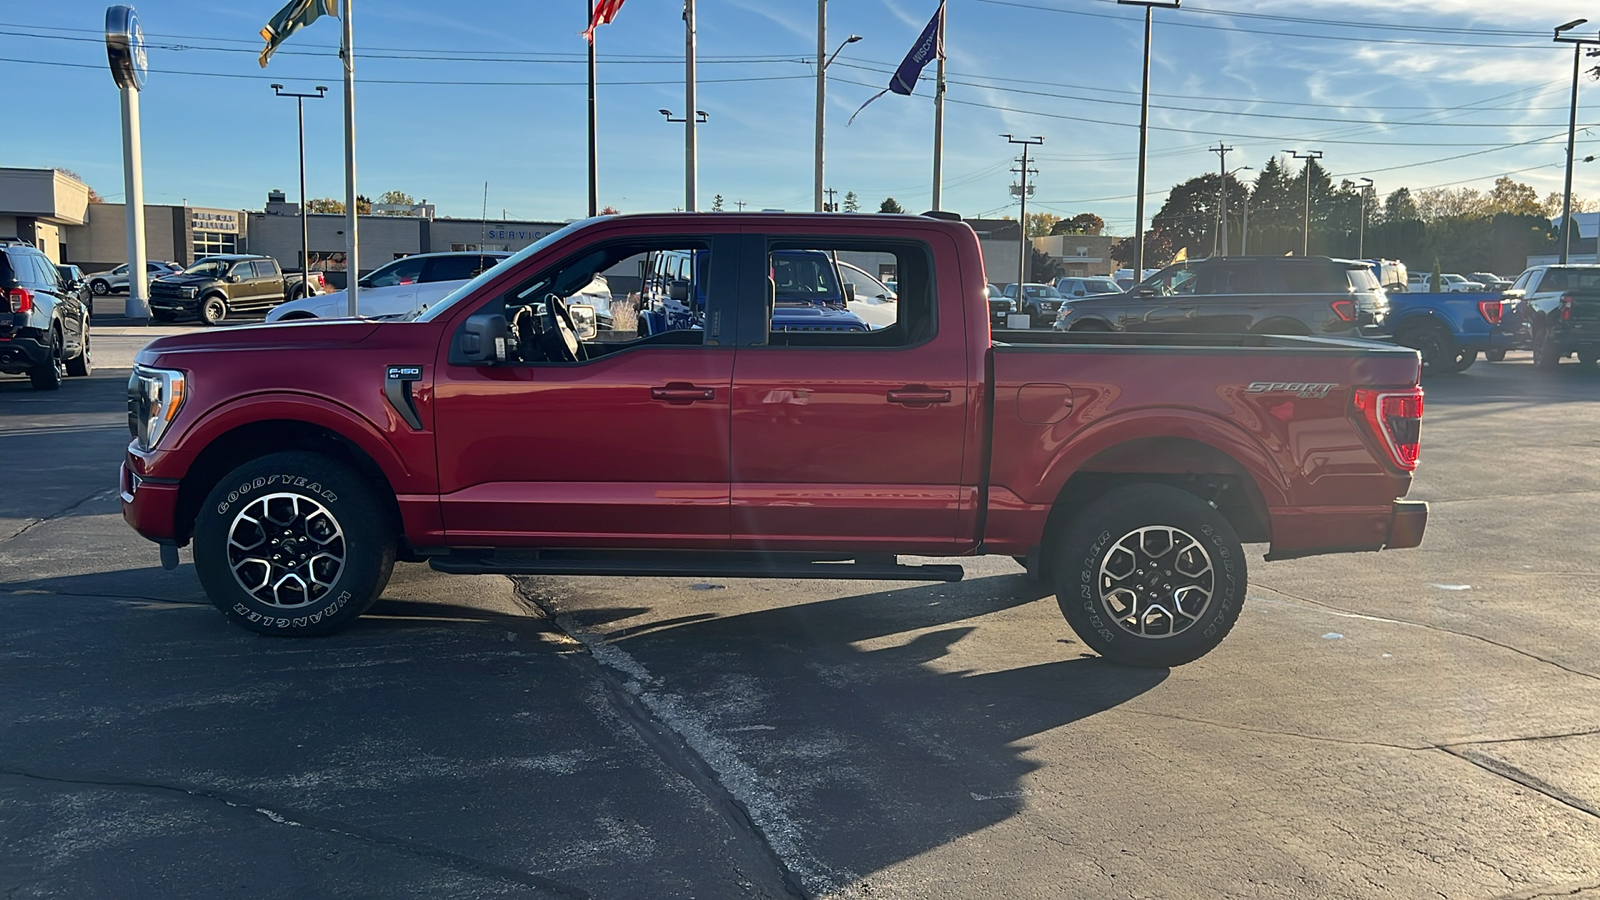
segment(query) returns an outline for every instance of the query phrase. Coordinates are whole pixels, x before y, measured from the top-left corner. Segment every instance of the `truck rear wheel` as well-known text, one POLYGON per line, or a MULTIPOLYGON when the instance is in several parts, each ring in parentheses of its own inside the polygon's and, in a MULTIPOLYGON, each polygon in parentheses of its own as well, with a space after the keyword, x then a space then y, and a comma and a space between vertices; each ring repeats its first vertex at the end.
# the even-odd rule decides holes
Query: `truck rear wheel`
POLYGON ((1452 374, 1462 371, 1471 361, 1462 364, 1462 355, 1448 331, 1434 324, 1421 324, 1403 328, 1395 337, 1397 343, 1417 350, 1421 357, 1422 374, 1452 374))
POLYGON ((331 633, 349 624, 369 608, 385 588, 395 560, 396 544, 388 517, 360 474, 334 460, 316 453, 294 451, 271 454, 246 463, 225 476, 212 490, 197 515, 194 532, 195 569, 208 596, 229 620, 251 631, 276 636, 311 636, 331 633))
POLYGON ((1083 642, 1109 661, 1143 667, 1171 667, 1196 660, 1217 646, 1237 621, 1245 596, 1247 576, 1242 546, 1232 526, 1219 512, 1193 494, 1167 485, 1143 484, 1113 489, 1085 506, 1062 532, 1054 547, 1054 572, 1058 602, 1065 618, 1083 642))
POLYGON ((1499 349, 1501 350, 1490 350, 1484 351, 1484 358, 1487 362, 1494 363, 1502 362, 1506 357, 1507 350, 1499 349))

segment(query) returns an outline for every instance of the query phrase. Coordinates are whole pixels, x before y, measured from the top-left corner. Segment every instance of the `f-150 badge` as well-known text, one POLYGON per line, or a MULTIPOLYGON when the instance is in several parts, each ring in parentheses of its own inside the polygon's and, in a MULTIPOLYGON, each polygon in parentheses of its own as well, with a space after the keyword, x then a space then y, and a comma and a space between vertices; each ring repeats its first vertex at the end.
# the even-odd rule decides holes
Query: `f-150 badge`
POLYGON ((1340 386, 1334 383, 1296 383, 1274 382, 1252 382, 1245 389, 1246 393, 1258 394, 1283 392, 1292 393, 1301 398, 1324 398, 1332 390, 1340 386))

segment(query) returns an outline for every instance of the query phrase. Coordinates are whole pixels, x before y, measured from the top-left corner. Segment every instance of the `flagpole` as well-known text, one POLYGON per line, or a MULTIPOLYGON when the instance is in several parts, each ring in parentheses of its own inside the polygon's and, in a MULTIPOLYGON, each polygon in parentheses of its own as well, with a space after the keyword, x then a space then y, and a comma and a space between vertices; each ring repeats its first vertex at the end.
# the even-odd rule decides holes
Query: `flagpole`
POLYGON ((346 287, 348 315, 353 318, 359 315, 358 296, 359 265, 357 192, 356 183, 353 54, 352 0, 341 0, 342 12, 342 29, 341 56, 344 68, 346 200, 346 287))
POLYGON ((945 29, 946 5, 941 1, 940 20, 938 28, 938 47, 935 96, 935 124, 933 166, 932 209, 936 211, 941 210, 942 159, 944 103, 946 86, 945 75, 945 55, 943 49, 945 29))
MULTIPOLYGON (((589 150, 588 213, 591 218, 598 215, 597 110, 596 92, 597 76, 595 38, 591 30, 588 51, 588 96, 589 150)), ((589 22, 594 22, 595 0, 588 0, 589 22)))
POLYGON ((696 45, 695 0, 685 0, 684 17, 686 32, 686 65, 685 74, 686 84, 685 137, 686 195, 685 210, 693 213, 697 208, 696 195, 697 155, 696 132, 695 128, 697 115, 696 100, 696 45))

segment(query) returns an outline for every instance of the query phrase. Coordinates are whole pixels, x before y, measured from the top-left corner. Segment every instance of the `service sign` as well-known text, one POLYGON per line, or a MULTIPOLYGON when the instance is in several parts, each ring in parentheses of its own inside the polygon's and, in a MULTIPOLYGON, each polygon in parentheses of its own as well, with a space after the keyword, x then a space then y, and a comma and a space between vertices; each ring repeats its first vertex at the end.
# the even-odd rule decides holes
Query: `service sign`
POLYGON ((132 6, 116 5, 107 8, 105 36, 109 63, 113 78, 118 87, 142 90, 147 80, 148 62, 143 33, 136 12, 132 6))

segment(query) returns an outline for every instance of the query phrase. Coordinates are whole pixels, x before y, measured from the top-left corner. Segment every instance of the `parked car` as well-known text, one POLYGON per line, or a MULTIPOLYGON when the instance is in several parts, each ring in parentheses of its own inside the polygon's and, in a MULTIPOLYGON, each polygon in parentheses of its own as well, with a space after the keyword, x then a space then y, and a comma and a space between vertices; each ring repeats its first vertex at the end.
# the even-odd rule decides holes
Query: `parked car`
MULTIPOLYGON (((1471 281, 1458 274, 1450 273, 1441 273, 1441 292, 1483 292, 1486 288, 1482 283, 1471 281)), ((1432 292, 1432 274, 1411 274, 1408 284, 1408 293, 1432 292)))
POLYGON ((92 371, 88 309, 75 290, 69 290, 52 261, 37 248, 19 241, 0 241, 0 318, 0 373, 12 375, 27 374, 35 390, 54 390, 60 387, 63 375, 88 376, 92 371))
POLYGON ((1388 297, 1366 262, 1318 257, 1266 257, 1246 256, 1188 260, 1168 266, 1124 294, 1074 299, 1062 307, 1054 326, 1059 331, 1121 331, 1285 334, 1352 337, 1371 337, 1387 334, 1388 297))
POLYGON ((66 289, 74 294, 89 313, 92 319, 92 291, 88 285, 88 281, 81 268, 75 265, 65 265, 57 264, 55 267, 66 289))
POLYGON ((1376 259, 1366 259, 1365 261, 1372 270, 1380 285, 1390 292, 1403 292, 1408 290, 1410 279, 1409 271, 1405 263, 1398 260, 1376 259))
MULTIPOLYGON (((124 264, 107 271, 87 275, 90 290, 96 295, 105 295, 113 293, 125 293, 129 290, 128 264, 124 264)), ((184 272, 184 267, 174 262, 158 261, 148 261, 146 265, 147 271, 147 283, 153 279, 167 275, 184 272)))
POLYGON ((847 296, 847 308, 874 329, 894 325, 898 317, 895 293, 887 285, 859 267, 843 261, 837 261, 838 273, 844 284, 847 296))
POLYGON ((1496 361, 1503 359, 1506 351, 1526 345, 1525 326, 1518 312, 1518 301, 1499 291, 1469 293, 1451 292, 1399 292, 1389 295, 1388 323, 1396 343, 1419 350, 1424 375, 1454 374, 1471 366, 1480 353, 1496 361))
POLYGON ((1087 276, 1083 277, 1063 277, 1056 280, 1053 286, 1064 299, 1120 293, 1124 290, 1111 277, 1101 276, 1087 276))
POLYGON ((991 328, 1008 328, 1008 316, 1017 309, 1015 301, 1004 296, 1003 289, 995 284, 990 283, 985 285, 985 297, 989 307, 991 328))
MULTIPOLYGON (((378 317, 408 314, 427 308, 473 278, 512 255, 503 251, 448 251, 410 255, 386 263, 359 279, 357 295, 360 317, 378 317)), ((266 322, 348 317, 348 294, 342 290, 283 303, 268 313, 266 322)), ((604 318, 609 320, 610 312, 608 304, 604 318)))
POLYGON ((192 544, 195 574, 220 613, 241 628, 284 637, 325 634, 349 625, 379 597, 397 558, 453 573, 648 575, 950 581, 964 577, 958 564, 901 564, 896 557, 1006 554, 1054 586, 1061 611, 1086 645, 1117 663, 1166 668, 1195 660, 1220 644, 1246 605, 1246 542, 1270 542, 1267 559, 1418 546, 1426 526, 1427 504, 1405 500, 1417 462, 1422 404, 1416 351, 1370 343, 1224 335, 1193 341, 1016 331, 992 341, 982 308, 983 249, 965 222, 908 216, 691 214, 588 218, 546 236, 409 322, 331 321, 281 329, 235 329, 157 338, 140 352, 129 390, 131 442, 120 474, 124 519, 176 567, 179 546, 192 544), (749 289, 792 254, 825 254, 842 247, 896 256, 901 320, 878 331, 804 331, 779 328, 768 291, 749 289), (571 291, 630 259, 689 253, 677 276, 716 272, 710 283, 670 289, 698 305, 698 325, 630 340, 581 341, 563 311, 571 291))
POLYGON ((1489 272, 1475 272, 1466 276, 1468 280, 1482 284, 1485 291, 1502 291, 1510 289, 1514 283, 1514 279, 1506 279, 1489 272))
POLYGON ((231 312, 267 310, 316 290, 317 279, 307 285, 299 273, 285 275, 273 258, 259 255, 223 254, 202 258, 182 273, 164 276, 152 282, 149 301, 153 318, 159 321, 171 321, 182 315, 193 315, 206 325, 219 325, 231 312))
POLYGON ((1020 300, 1018 296, 1017 285, 1013 283, 1006 286, 1006 296, 1019 303, 1018 311, 1030 315, 1030 327, 1038 327, 1053 322, 1065 299, 1052 284, 1032 283, 1024 284, 1020 300))
POLYGON ((1600 357, 1600 265, 1541 265, 1529 268, 1521 274, 1508 294, 1519 299, 1528 325, 1529 339, 1536 368, 1553 369, 1567 356, 1575 354, 1582 363, 1592 366, 1600 357))

